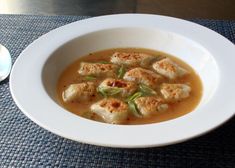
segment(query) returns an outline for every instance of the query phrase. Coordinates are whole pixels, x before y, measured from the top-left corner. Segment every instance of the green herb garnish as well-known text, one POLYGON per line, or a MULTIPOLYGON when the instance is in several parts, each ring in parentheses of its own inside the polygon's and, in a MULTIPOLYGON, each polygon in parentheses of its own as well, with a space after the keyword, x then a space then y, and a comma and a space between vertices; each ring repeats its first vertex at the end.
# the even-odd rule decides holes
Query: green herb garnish
POLYGON ((100 86, 99 88, 98 86, 97 91, 98 92, 104 97, 107 98, 107 94, 105 93, 104 88, 103 90, 100 86))
POLYGON ((126 71, 124 66, 123 65, 119 68, 118 73, 118 78, 122 78, 124 75, 126 71))
POLYGON ((137 92, 127 98, 126 102, 134 101, 135 99, 140 97, 144 95, 143 94, 142 92, 137 92))
POLYGON ((96 63, 105 64, 110 64, 110 62, 106 61, 100 61, 96 63))
POLYGON ((139 87, 140 91, 145 95, 153 95, 157 94, 156 91, 155 91, 146 85, 144 84, 140 84, 139 87))
POLYGON ((85 80, 90 80, 88 81, 94 80, 97 78, 93 76, 85 76, 85 80))
POLYGON ((137 117, 141 118, 142 116, 142 115, 138 109, 135 103, 133 102, 135 101, 129 101, 128 104, 129 108, 133 114, 137 117))
POLYGON ((166 58, 166 56, 158 55, 156 59, 158 61, 159 61, 166 58))
POLYGON ((115 95, 121 92, 121 89, 116 87, 105 88, 103 87, 98 87, 97 90, 100 94, 101 93, 102 96, 106 98, 106 97, 115 95))
POLYGON ((81 116, 88 119, 91 119, 92 115, 92 112, 88 111, 84 111, 86 112, 83 112, 81 116))

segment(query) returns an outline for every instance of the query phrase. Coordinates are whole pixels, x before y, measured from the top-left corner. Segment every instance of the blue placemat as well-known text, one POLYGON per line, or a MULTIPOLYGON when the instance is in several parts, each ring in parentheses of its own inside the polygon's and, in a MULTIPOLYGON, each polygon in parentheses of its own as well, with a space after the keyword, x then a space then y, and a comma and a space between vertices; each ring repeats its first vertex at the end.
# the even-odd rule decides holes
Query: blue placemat
MULTIPOLYGON (((170 168, 175 167, 184 168, 182 167, 213 168, 235 168, 235 118, 231 119, 228 123, 208 134, 198 138, 180 144, 159 148, 137 149, 124 149, 100 147, 74 142, 57 136, 41 128, 24 116, 14 103, 10 95, 8 79, 0 84, 0 167, 93 167, 131 167, 135 168, 140 167, 165 167, 170 168)), ((19 55, 23 49, 40 36, 57 27, 85 18, 80 16, 35 16, 13 15, 0 15, 0 43, 4 44, 9 49, 14 61, 19 55)), ((235 43, 235 21, 203 20, 191 20, 208 27, 220 33, 235 43)), ((231 53, 231 57, 234 56, 235 53, 231 53)))

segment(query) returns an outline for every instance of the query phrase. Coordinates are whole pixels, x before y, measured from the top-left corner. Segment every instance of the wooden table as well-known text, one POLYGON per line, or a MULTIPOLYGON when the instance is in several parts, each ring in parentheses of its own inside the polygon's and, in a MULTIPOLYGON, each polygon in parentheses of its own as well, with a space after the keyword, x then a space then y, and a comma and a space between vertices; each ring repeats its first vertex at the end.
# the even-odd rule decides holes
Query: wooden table
POLYGON ((235 19, 235 0, 39 0, 0 0, 0 14, 25 14, 48 15, 84 15, 95 16, 108 14, 125 13, 147 13, 165 15, 177 17, 187 19, 195 18, 212 19, 227 19, 231 20, 235 19))

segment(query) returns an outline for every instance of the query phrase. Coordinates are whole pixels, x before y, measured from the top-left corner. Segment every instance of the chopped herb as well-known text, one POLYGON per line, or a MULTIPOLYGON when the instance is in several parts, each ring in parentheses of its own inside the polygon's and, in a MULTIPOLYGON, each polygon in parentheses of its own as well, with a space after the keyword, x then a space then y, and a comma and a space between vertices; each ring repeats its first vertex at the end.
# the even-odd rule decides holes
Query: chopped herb
POLYGON ((142 84, 140 84, 139 87, 140 91, 145 95, 152 95, 156 94, 156 91, 155 91, 146 85, 142 84))
POLYGON ((140 97, 144 95, 143 94, 142 92, 137 92, 127 98, 126 102, 127 101, 128 102, 136 100, 135 99, 140 97))
POLYGON ((97 92, 99 92, 103 97, 107 98, 107 95, 104 91, 104 90, 99 87, 97 88, 97 92))
POLYGON ((118 71, 118 78, 122 78, 124 75, 126 71, 124 66, 122 65, 118 71))
POLYGON ((100 61, 96 63, 105 64, 110 64, 110 62, 104 61, 100 61))
POLYGON ((85 76, 85 80, 90 80, 88 81, 94 80, 97 78, 93 76, 85 76))
POLYGON ((166 56, 158 55, 156 59, 158 60, 156 61, 159 61, 166 58, 166 56))
POLYGON ((139 111, 136 105, 133 101, 129 101, 128 104, 129 108, 133 114, 137 117, 141 118, 142 116, 142 115, 139 111))
POLYGON ((111 96, 112 95, 113 95, 117 94, 121 92, 121 89, 119 88, 114 87, 112 88, 106 89, 105 91, 107 94, 111 96))
POLYGON ((88 119, 92 119, 91 118, 93 114, 91 111, 87 111, 83 112, 81 116, 88 119))
POLYGON ((101 93, 102 96, 106 98, 106 97, 115 95, 121 92, 121 89, 119 88, 114 87, 108 88, 106 88, 98 87, 97 90, 100 94, 101 93))

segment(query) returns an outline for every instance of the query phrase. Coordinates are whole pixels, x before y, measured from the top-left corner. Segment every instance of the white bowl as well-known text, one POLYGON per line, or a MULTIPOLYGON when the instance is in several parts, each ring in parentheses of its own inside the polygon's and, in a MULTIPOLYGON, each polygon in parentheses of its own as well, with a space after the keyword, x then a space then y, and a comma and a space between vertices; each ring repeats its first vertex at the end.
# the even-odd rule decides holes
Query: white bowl
POLYGON ((230 41, 215 32, 204 27, 184 20, 168 17, 155 15, 133 14, 121 14, 106 16, 96 17, 76 22, 63 26, 44 35, 35 41, 24 50, 18 58, 12 70, 10 78, 10 89, 15 102, 25 115, 42 127, 56 134, 66 138, 81 142, 103 146, 132 148, 135 147, 142 147, 161 146, 180 142, 200 135, 209 131, 225 122, 234 115, 235 107, 235 94, 233 93, 235 89, 235 79, 232 74, 235 70, 234 61, 235 47, 230 41), (61 72, 71 63, 79 57, 95 51, 120 47, 136 47, 147 48, 162 51, 177 56, 192 66, 200 76, 203 84, 203 96, 201 102, 193 112, 178 118, 160 123, 141 125, 114 125, 97 122, 85 119, 75 115, 69 112, 59 105, 56 94, 56 86, 57 80, 61 72))

